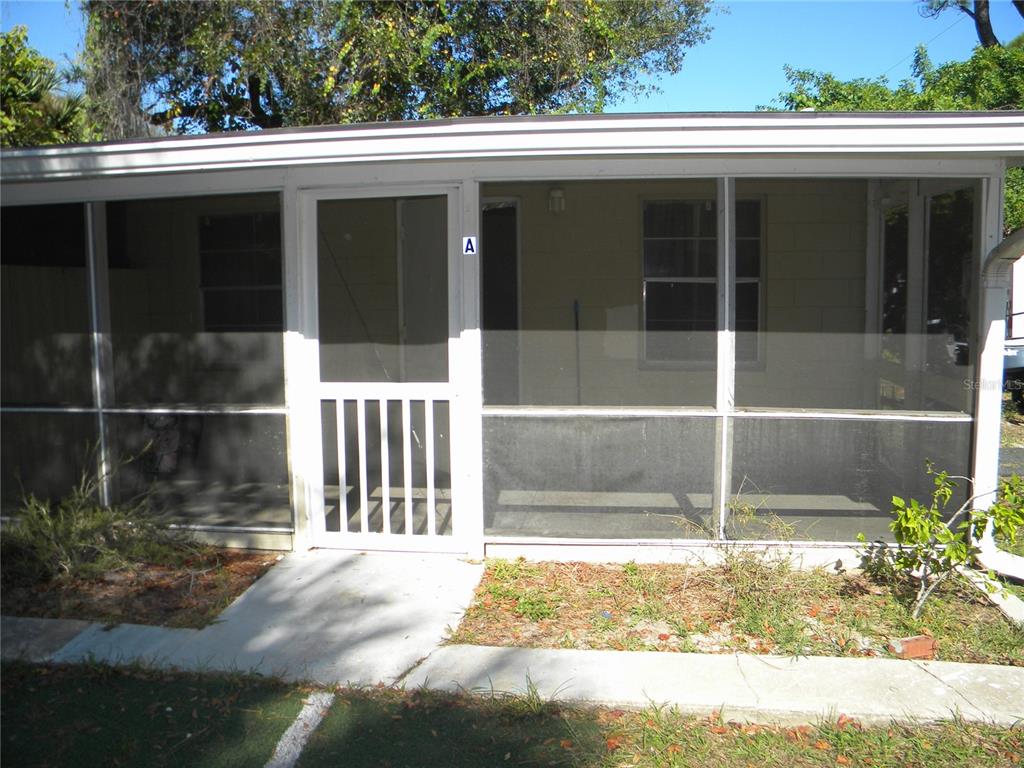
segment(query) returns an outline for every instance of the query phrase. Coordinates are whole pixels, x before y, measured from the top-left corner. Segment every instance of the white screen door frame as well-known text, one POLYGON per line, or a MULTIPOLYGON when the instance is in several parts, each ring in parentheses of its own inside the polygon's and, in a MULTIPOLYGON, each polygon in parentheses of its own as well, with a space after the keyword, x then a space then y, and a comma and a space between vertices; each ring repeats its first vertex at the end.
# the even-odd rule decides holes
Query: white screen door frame
MULTIPOLYGON (((460 391, 466 383, 458 380, 462 323, 461 222, 462 208, 460 187, 452 185, 374 186, 299 189, 297 197, 299 248, 298 290, 300 334, 287 363, 292 433, 290 440, 292 469, 296 488, 296 514, 306 516, 310 546, 354 549, 469 553, 474 536, 466 528, 466 479, 460 470, 467 442, 462 435, 466 402, 460 391), (319 244, 318 205, 321 201, 394 199, 399 212, 396 229, 401 242, 402 208, 405 200, 443 196, 446 201, 448 368, 446 381, 418 382, 367 382, 323 381, 320 366, 318 251, 319 244), (433 423, 434 403, 447 403, 450 490, 434 487, 434 435, 426 434, 426 488, 412 488, 410 440, 422 441, 422 435, 411 435, 411 412, 418 408, 426 433, 437 433, 442 425, 433 423), (327 521, 332 505, 325 503, 323 402, 335 402, 336 435, 348 435, 359 448, 358 462, 350 453, 345 439, 338 439, 339 494, 346 498, 351 487, 353 496, 339 514, 340 524, 329 530, 327 521), (376 488, 368 488, 367 475, 367 438, 379 438, 380 481, 376 488), (390 457, 397 454, 402 459, 403 481, 394 489, 388 479, 390 457), (366 414, 376 413, 378 425, 370 425, 366 414), (414 522, 413 509, 427 510, 414 522), (437 509, 448 503, 443 515, 437 509)), ((404 285, 409 271, 399 242, 397 263, 399 296, 415 287, 404 285)), ((405 369, 405 351, 401 352, 401 367, 405 369)))

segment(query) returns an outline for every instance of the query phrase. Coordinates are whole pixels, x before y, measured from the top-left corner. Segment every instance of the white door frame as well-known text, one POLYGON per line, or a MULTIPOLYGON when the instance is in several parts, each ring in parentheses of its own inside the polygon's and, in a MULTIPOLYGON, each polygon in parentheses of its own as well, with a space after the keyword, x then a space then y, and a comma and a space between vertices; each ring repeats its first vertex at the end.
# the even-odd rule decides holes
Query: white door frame
POLYGON ((458 468, 475 463, 462 460, 474 443, 467 429, 477 422, 473 414, 463 412, 474 407, 474 399, 465 397, 474 384, 462 375, 460 340, 463 331, 461 233, 463 189, 459 184, 411 184, 380 186, 298 188, 294 194, 298 241, 292 270, 297 290, 288 292, 288 301, 297 303, 287 314, 296 320, 298 338, 294 339, 286 356, 287 403, 290 417, 288 441, 292 478, 298 545, 371 550, 469 552, 473 543, 483 532, 470 530, 476 516, 466 513, 472 506, 472 485, 458 468), (325 527, 321 403, 345 390, 347 399, 395 399, 401 384, 337 384, 320 382, 317 260, 318 252, 317 203, 322 200, 425 197, 445 195, 447 206, 449 373, 448 382, 408 385, 412 394, 418 387, 427 396, 449 401, 449 441, 451 472, 452 536, 440 536, 375 533, 326 532, 325 527))

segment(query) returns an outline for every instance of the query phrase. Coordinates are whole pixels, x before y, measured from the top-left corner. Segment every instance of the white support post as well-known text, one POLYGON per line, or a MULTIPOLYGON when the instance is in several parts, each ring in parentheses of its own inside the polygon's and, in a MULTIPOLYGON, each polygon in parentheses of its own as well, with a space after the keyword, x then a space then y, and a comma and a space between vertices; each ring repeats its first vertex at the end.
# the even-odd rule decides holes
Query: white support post
POLYGON ((304 198, 295 186, 289 182, 282 195, 282 241, 286 321, 284 337, 285 389, 289 467, 292 489, 293 549, 304 549, 312 546, 315 533, 323 530, 324 523, 322 439, 319 428, 320 421, 318 324, 316 300, 317 238, 315 200, 304 198))
POLYGON ((85 205, 89 294, 93 384, 93 396, 97 419, 98 442, 96 459, 99 484, 98 489, 100 504, 110 505, 115 497, 112 482, 116 463, 111 454, 110 435, 104 409, 113 404, 114 391, 113 386, 108 264, 106 213, 106 203, 92 202, 85 205))
POLYGON ((469 556, 480 559, 484 554, 483 465, 482 419, 483 397, 480 293, 481 253, 461 254, 462 236, 473 236, 479 239, 481 225, 479 184, 474 178, 466 178, 461 185, 461 204, 453 239, 460 247, 458 256, 459 274, 457 291, 449 299, 459 310, 457 363, 452 368, 452 384, 458 400, 451 407, 452 467, 460 467, 461 495, 452 499, 452 508, 457 516, 453 518, 462 528, 453 532, 464 543, 469 556))
POLYGON ((1002 415, 1003 352, 1006 329, 1005 316, 1012 262, 1007 260, 990 263, 987 257, 1001 240, 1003 199, 1001 179, 989 177, 983 181, 980 223, 982 231, 976 276, 980 283, 977 335, 978 365, 975 380, 971 383, 975 388, 975 422, 973 468, 974 492, 977 496, 975 504, 980 509, 986 509, 995 501, 999 475, 999 455, 1002 415))
POLYGON ((735 204, 735 184, 732 178, 724 177, 717 180, 718 245, 718 264, 717 301, 718 313, 716 399, 716 408, 719 418, 719 426, 716 432, 715 481, 713 492, 713 510, 716 538, 725 539, 727 507, 731 483, 731 454, 730 415, 735 405, 735 276, 734 272, 735 234, 734 218, 735 204))

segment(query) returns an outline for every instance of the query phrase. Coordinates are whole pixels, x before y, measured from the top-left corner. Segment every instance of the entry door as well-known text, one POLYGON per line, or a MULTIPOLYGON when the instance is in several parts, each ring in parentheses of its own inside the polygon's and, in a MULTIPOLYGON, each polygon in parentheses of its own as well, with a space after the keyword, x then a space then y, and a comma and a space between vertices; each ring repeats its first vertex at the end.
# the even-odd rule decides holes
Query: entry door
POLYGON ((318 406, 322 483, 311 483, 314 498, 309 499, 314 545, 403 550, 462 551, 457 492, 453 489, 451 427, 456 400, 450 378, 452 351, 449 340, 458 335, 450 307, 454 287, 453 212, 458 210, 456 190, 409 190, 354 194, 308 193, 305 198, 305 258, 315 263, 315 278, 306 296, 316 307, 318 406))

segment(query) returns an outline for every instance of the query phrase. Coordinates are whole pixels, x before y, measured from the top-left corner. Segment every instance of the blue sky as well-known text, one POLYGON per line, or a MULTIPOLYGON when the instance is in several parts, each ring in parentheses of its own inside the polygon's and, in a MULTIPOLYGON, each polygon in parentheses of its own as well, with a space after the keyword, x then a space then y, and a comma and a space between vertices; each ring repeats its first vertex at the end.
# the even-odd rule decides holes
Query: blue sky
MULTIPOLYGON (((723 11, 713 15, 711 40, 689 52, 682 73, 661 81, 662 94, 617 103, 610 111, 635 112, 748 110, 771 102, 786 86, 782 65, 833 72, 841 78, 874 77, 885 73, 892 83, 909 76, 912 57, 916 44, 926 43, 934 63, 966 59, 977 42, 972 22, 965 15, 950 11, 935 19, 921 18, 916 0, 734 0, 718 4, 723 11)), ((77 3, 59 0, 1 1, 0 22, 4 31, 17 24, 28 26, 30 44, 59 63, 74 55, 81 46, 83 26, 77 3)), ((1008 0, 994 0, 992 7, 993 28, 1003 43, 1024 32, 1024 21, 1008 0)))

